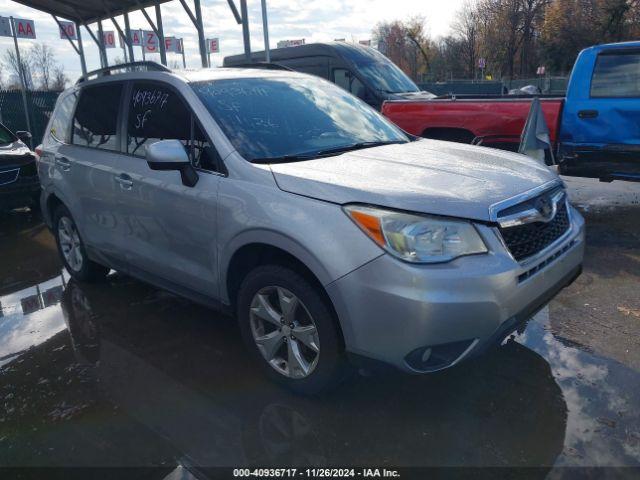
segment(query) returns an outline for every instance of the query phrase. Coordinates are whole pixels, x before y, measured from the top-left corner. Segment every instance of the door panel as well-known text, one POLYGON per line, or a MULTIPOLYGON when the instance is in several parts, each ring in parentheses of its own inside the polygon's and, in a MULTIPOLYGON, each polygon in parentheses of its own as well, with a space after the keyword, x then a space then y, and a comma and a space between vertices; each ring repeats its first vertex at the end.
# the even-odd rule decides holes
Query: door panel
POLYGON ((124 221, 124 233, 121 239, 122 247, 127 253, 127 261, 136 268, 210 296, 217 296, 216 219, 218 183, 221 178, 216 174, 202 173, 195 187, 187 187, 182 184, 179 173, 172 171, 152 171, 143 159, 129 157, 121 164, 121 168, 114 174, 114 178, 125 178, 119 184, 119 212, 124 221))
POLYGON ((96 86, 86 87, 81 90, 79 100, 73 119, 70 138, 71 144, 60 147, 57 152, 55 162, 62 171, 62 175, 70 178, 70 190, 75 197, 70 208, 84 238, 86 244, 114 258, 122 260, 124 256, 118 240, 122 232, 122 218, 118 218, 116 206, 117 202, 116 186, 113 180, 114 167, 119 156, 119 137, 118 133, 119 111, 124 85, 121 81, 96 86))
POLYGON ((218 297, 216 230, 217 194, 220 176, 214 172, 219 165, 219 159, 207 136, 203 132, 186 103, 173 88, 158 82, 135 82, 132 86, 130 99, 127 103, 126 136, 125 144, 129 155, 123 156, 114 175, 114 180, 118 185, 118 214, 124 218, 125 232, 121 240, 123 250, 127 252, 129 263, 135 268, 211 297, 218 297), (178 171, 151 171, 146 161, 146 146, 162 139, 176 139, 182 141, 193 166, 199 170, 199 182, 193 187, 184 186, 178 171))

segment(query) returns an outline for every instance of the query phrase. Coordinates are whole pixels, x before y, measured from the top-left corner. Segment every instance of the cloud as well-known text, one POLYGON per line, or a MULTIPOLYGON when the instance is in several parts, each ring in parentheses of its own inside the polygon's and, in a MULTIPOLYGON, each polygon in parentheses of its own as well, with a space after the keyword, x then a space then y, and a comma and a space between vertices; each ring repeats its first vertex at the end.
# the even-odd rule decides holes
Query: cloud
MULTIPOLYGON (((305 38, 307 42, 326 41, 341 38, 352 40, 368 39, 374 26, 381 21, 404 19, 417 15, 425 16, 430 33, 436 36, 447 33, 449 24, 463 0, 452 0, 448 2, 437 0, 399 0, 393 3, 386 0, 282 0, 267 0, 271 47, 284 39, 305 38)), ((59 38, 57 26, 50 15, 8 0, 0 0, 0 15, 33 19, 36 23, 37 41, 46 43, 53 48, 58 59, 64 66, 68 76, 74 80, 80 72, 80 63, 77 55, 67 41, 59 38)), ((202 9, 206 36, 220 38, 221 53, 211 55, 214 65, 220 65, 224 56, 243 52, 241 25, 237 24, 225 0, 203 0, 202 9)), ((187 66, 195 69, 201 66, 196 30, 179 2, 173 1, 161 5, 165 35, 184 38, 187 66)), ((260 0, 248 0, 252 50, 264 49, 260 0)), ((98 49, 84 29, 82 34, 89 69, 99 68, 98 49)), ((135 12, 130 15, 132 28, 150 29, 141 12, 135 12)), ((0 50, 13 49, 13 42, 11 38, 0 37, 0 50)), ((109 58, 123 57, 123 51, 118 48, 108 50, 109 58)), ((20 48, 27 50, 34 40, 20 40, 20 48)), ((109 20, 102 23, 105 30, 116 30, 109 20)), ((182 60, 176 54, 168 54, 169 62, 182 60)), ((147 59, 159 61, 159 54, 150 54, 147 59)), ((134 54, 137 59, 141 59, 140 47, 136 47, 134 54)), ((120 27, 124 27, 123 18, 117 17, 120 27)), ((150 16, 155 19, 153 9, 147 9, 150 16)), ((97 25, 92 25, 93 30, 97 32, 97 25)))

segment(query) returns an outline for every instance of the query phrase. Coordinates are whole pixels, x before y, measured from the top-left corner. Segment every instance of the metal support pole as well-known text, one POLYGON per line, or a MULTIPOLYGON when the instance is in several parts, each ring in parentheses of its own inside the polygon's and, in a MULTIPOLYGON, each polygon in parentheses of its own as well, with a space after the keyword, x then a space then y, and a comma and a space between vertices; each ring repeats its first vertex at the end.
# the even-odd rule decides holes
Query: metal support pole
POLYGON ((87 71, 86 62, 83 46, 81 34, 81 26, 79 22, 76 22, 76 26, 77 38, 78 47, 81 63, 82 75, 86 75, 87 71))
POLYGON ((183 64, 183 68, 186 69, 186 62, 184 46, 183 40, 182 38, 180 39, 182 58, 183 64))
POLYGON ((125 34, 113 16, 110 17, 110 18, 117 31, 119 36, 122 40, 124 42, 123 45, 123 50, 125 61, 125 62, 129 61, 127 59, 127 46, 128 48, 131 41, 127 39, 125 34))
POLYGON ((207 53, 208 67, 211 68, 211 54, 209 48, 207 48, 207 53))
POLYGON ((87 31, 90 35, 98 47, 99 51, 99 56, 101 65, 104 69, 104 60, 102 54, 102 50, 100 41, 98 39, 94 33, 89 27, 86 23, 84 26, 87 31))
POLYGON ((101 20, 98 21, 99 44, 99 48, 102 59, 102 62, 103 68, 108 67, 108 59, 104 42, 104 33, 101 20))
POLYGON ((127 45, 130 61, 133 62, 135 61, 133 46, 132 42, 133 42, 132 38, 128 13, 124 13, 125 33, 127 41, 127 45))
POLYGON ((129 62, 128 57, 126 43, 123 36, 120 35, 120 40, 122 43, 122 47, 124 59, 124 62, 127 63, 129 62))
MULTIPOLYGON (((27 130, 31 132, 31 125, 26 92, 26 72, 24 72, 23 66, 21 60, 18 43, 14 18, 11 16, 10 18, 13 38, 15 47, 17 64, 18 68, 18 73, 20 78, 23 103, 24 108, 27 127, 27 130)), ((30 147, 33 148, 33 139, 30 139, 30 147)))
POLYGON ((227 0, 228 4, 237 23, 237 24, 241 24, 242 20, 235 5, 234 0, 227 0))
POLYGON ((264 41, 265 61, 270 64, 270 50, 269 39, 268 24, 267 11, 266 0, 261 0, 262 13, 263 29, 264 41))
POLYGON ((247 0, 240 0, 241 9, 242 25, 243 39, 244 47, 244 51, 247 62, 251 62, 251 53, 250 38, 248 17, 247 0))
POLYGON ((197 23, 196 27, 198 31, 198 36, 200 53, 202 65, 205 69, 209 64, 206 53, 207 49, 204 35, 204 31, 202 13, 201 9, 200 0, 194 0, 195 14, 196 19, 197 23))
POLYGON ((146 61, 145 42, 144 35, 144 31, 140 29, 139 32, 141 40, 141 47, 142 57, 143 61, 146 61))
POLYGON ((70 37, 67 32, 63 27, 59 20, 58 19, 55 15, 52 15, 52 16, 59 27, 64 36, 69 42, 77 53, 79 54, 79 52, 78 48, 70 37))
POLYGON ((166 66, 167 64, 166 50, 166 46, 163 29, 162 19, 160 5, 156 3, 155 7, 156 17, 157 33, 159 40, 159 44, 161 63, 166 66))

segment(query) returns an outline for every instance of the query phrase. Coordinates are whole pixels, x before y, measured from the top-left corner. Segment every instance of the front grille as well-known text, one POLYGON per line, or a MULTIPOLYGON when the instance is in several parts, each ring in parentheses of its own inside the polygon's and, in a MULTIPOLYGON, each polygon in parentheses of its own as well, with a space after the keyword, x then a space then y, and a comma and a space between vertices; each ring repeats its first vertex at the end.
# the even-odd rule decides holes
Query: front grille
POLYGON ((499 228, 505 243, 514 258, 518 261, 525 259, 541 251, 553 243, 563 235, 569 228, 570 224, 566 201, 562 201, 558 206, 557 212, 554 218, 548 222, 536 222, 505 228, 499 228))
POLYGON ((15 168, 10 170, 0 171, 0 185, 3 185, 15 182, 18 176, 20 168, 15 168))

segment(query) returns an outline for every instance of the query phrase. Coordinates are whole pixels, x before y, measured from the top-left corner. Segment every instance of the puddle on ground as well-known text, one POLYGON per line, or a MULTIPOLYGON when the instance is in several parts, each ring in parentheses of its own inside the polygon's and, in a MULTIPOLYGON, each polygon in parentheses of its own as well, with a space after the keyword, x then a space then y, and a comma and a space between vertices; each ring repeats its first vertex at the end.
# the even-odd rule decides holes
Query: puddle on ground
POLYGON ((266 381, 247 356, 233 321, 192 303, 115 273, 104 285, 79 285, 63 272, 32 286, 1 296, 0 343, 0 466, 159 466, 171 471, 176 465, 217 466, 320 466, 351 465, 402 466, 458 465, 479 466, 640 466, 640 395, 640 374, 622 365, 563 343, 550 332, 547 308, 530 321, 525 331, 492 353, 446 372, 428 376, 391 375, 355 376, 330 395, 314 399, 294 396, 266 381))

